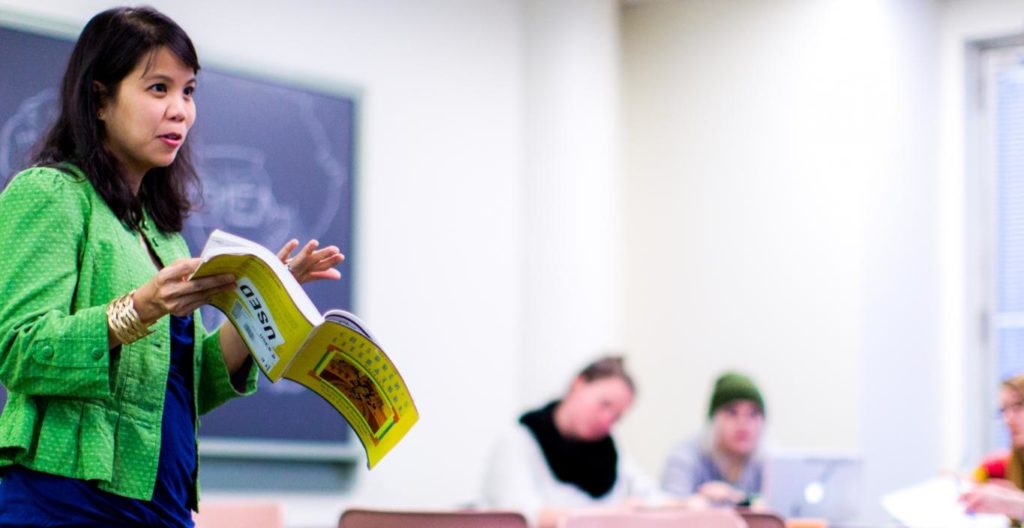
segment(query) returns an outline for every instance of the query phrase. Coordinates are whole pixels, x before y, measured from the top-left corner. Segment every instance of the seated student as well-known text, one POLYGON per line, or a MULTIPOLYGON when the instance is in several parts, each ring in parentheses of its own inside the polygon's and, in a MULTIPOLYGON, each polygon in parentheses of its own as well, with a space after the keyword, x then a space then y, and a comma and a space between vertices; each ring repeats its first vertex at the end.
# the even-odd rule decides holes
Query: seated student
POLYGON ((1002 418, 1010 433, 1011 451, 987 457, 975 471, 975 477, 981 484, 963 495, 961 499, 968 511, 1006 514, 1016 520, 1024 519, 1024 488, 1024 375, 1018 375, 1003 382, 1000 389, 999 402, 999 410, 1002 418))
POLYGON ((642 474, 618 448, 611 435, 612 427, 631 405, 634 395, 634 384, 624 369, 621 358, 605 357, 589 365, 575 377, 563 398, 522 415, 517 425, 500 441, 487 469, 483 493, 488 507, 519 511, 530 520, 533 526, 556 526, 559 520, 572 510, 598 506, 613 508, 656 502, 663 498, 653 481, 642 474))
POLYGON ((716 379, 709 407, 710 428, 691 440, 680 444, 670 453, 663 475, 662 488, 670 494, 681 497, 697 495, 716 505, 735 505, 748 506, 761 490, 763 463, 756 454, 764 424, 765 406, 761 393, 750 378, 735 372, 727 372, 716 379))

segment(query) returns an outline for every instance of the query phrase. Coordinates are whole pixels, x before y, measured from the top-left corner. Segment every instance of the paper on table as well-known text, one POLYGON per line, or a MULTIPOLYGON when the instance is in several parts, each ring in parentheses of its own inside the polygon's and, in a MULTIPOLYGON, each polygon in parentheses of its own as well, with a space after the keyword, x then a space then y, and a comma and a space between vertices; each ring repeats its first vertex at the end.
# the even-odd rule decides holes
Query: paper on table
POLYGON ((963 506, 958 499, 964 490, 956 476, 934 478, 912 486, 886 494, 882 499, 882 506, 893 518, 908 528, 1004 528, 1010 525, 1007 516, 992 514, 969 514, 965 512, 963 506))

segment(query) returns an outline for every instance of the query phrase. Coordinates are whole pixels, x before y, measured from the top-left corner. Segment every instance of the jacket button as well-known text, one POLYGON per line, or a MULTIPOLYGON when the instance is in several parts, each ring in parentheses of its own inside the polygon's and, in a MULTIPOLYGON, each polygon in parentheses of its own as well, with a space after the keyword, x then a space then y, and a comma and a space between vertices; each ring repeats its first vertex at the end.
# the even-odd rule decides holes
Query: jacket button
POLYGON ((104 357, 104 351, 100 349, 95 349, 93 352, 93 356, 94 360, 99 361, 103 359, 104 357))
POLYGON ((42 358, 48 360, 52 359, 54 355, 54 351, 51 346, 47 345, 42 348, 41 353, 42 358))

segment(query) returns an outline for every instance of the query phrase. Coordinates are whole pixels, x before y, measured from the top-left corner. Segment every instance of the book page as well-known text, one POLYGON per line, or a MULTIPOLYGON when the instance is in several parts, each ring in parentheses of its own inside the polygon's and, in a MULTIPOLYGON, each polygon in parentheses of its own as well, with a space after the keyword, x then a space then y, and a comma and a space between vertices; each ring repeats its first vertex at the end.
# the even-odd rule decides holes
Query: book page
POLYGON ((323 319, 349 327, 366 337, 371 341, 377 343, 373 336, 369 331, 366 325, 355 315, 347 311, 339 309, 331 309, 324 313, 323 319))
POLYGON ((341 413, 349 423, 366 450, 368 467, 372 468, 409 430, 418 419, 418 412, 404 381, 392 362, 366 332, 361 330, 365 325, 353 318, 343 322, 338 321, 340 311, 335 311, 309 337, 283 376, 303 385, 320 395, 341 413))

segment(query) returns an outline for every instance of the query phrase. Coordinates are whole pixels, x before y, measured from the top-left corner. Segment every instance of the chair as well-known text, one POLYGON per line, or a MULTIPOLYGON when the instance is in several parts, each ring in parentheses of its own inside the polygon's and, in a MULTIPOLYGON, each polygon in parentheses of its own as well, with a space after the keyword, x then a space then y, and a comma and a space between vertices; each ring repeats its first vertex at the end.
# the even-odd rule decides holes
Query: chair
POLYGON ((280 503, 269 501, 246 501, 242 500, 222 501, 203 501, 198 508, 202 511, 193 514, 196 528, 285 528, 283 507, 280 503))
POLYGON ((786 528, 786 523, 781 517, 776 514, 767 512, 756 512, 745 510, 738 510, 738 512, 746 523, 749 528, 786 528))
POLYGON ((746 524, 738 514, 731 510, 712 509, 712 510, 689 511, 677 510, 626 512, 584 512, 572 514, 561 522, 560 528, 746 528, 746 524))
POLYGON ((527 528, 526 519, 519 513, 499 511, 394 511, 351 509, 342 513, 338 528, 527 528))

